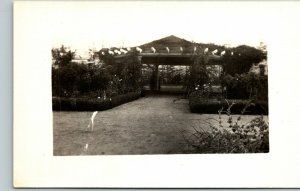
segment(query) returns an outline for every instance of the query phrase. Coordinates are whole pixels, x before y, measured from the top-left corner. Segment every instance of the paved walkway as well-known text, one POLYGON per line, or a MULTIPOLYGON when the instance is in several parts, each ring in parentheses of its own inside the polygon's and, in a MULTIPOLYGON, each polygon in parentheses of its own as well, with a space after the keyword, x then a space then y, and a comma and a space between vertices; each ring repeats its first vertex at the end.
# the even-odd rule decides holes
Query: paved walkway
POLYGON ((166 154, 185 153, 187 150, 182 137, 181 130, 190 130, 194 127, 199 127, 206 128, 202 122, 212 117, 216 118, 216 115, 203 115, 190 113, 188 104, 188 100, 173 96, 153 96, 141 98, 132 102, 127 103, 109 110, 98 112, 95 118, 94 132, 87 131, 86 128, 89 122, 92 112, 53 112, 54 126, 54 155, 81 155, 120 154, 166 154))

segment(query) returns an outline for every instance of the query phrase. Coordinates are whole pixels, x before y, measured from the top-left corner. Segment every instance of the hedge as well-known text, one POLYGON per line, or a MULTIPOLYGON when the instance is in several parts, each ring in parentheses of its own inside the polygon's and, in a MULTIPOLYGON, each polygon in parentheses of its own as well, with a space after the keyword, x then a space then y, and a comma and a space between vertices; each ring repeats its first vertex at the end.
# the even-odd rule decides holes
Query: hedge
MULTIPOLYGON (((193 93, 190 94, 189 99, 189 105, 191 112, 196 113, 217 114, 219 110, 223 107, 223 111, 224 111, 228 108, 228 103, 227 103, 225 99, 209 98, 202 97, 193 92, 193 93)), ((267 115, 268 113, 268 101, 262 100, 256 100, 258 101, 253 101, 254 105, 249 106, 244 114, 262 114, 267 115)), ((232 114, 241 114, 242 111, 246 105, 249 101, 250 100, 232 99, 226 100, 230 103, 229 104, 234 103, 235 103, 230 110, 232 114)))
POLYGON ((132 92, 125 94, 116 96, 111 98, 111 100, 109 99, 104 100, 95 98, 65 98, 53 97, 52 100, 52 107, 53 111, 101 111, 105 110, 110 109, 117 106, 137 99, 141 96, 141 92, 132 92))

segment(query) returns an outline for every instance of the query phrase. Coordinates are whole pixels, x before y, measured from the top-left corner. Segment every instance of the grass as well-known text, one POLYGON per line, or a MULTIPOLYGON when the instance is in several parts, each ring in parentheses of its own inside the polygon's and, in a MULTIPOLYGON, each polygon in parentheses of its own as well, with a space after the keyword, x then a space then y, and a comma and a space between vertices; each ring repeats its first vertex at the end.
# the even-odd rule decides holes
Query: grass
MULTIPOLYGON (((184 130, 188 132, 193 132, 193 127, 199 127, 204 120, 211 119, 218 119, 218 115, 198 114, 189 112, 188 100, 172 96, 153 96, 149 97, 144 97, 108 110, 98 112, 95 118, 94 132, 87 131, 87 126, 89 122, 92 112, 70 112, 66 111, 62 112, 53 111, 53 137, 54 155, 105 155, 128 154, 171 154, 190 153, 189 147, 187 148, 180 132, 184 130), (83 149, 88 143, 88 149, 83 149)), ((244 123, 249 121, 255 117, 256 116, 243 116, 244 123)), ((204 130, 210 130, 209 127, 204 127, 204 130)), ((211 120, 212 122, 217 124, 216 120, 211 120)), ((224 116, 224 122, 227 120, 224 116)))

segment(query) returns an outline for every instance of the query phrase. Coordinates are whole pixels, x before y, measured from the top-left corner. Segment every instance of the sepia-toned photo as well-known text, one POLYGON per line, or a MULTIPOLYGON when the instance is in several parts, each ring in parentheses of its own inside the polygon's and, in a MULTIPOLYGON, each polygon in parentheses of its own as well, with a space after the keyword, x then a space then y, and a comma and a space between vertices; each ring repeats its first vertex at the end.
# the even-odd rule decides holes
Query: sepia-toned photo
POLYGON ((255 2, 133 1, 66 1, 60 2, 16 1, 14 5, 14 49, 13 130, 14 186, 18 187, 127 188, 244 188, 294 187, 299 185, 299 130, 297 123, 299 91, 294 79, 298 74, 299 37, 300 27, 298 23, 300 4, 296 3, 255 2))
MULTIPOLYGON (((63 44, 52 48, 52 95, 53 117, 53 152, 54 156, 67 155, 92 155, 177 154, 232 153, 269 153, 268 93, 267 48, 265 42, 257 42, 257 46, 243 44, 235 46, 229 44, 206 43, 187 40, 178 36, 170 35, 166 37, 135 46, 127 46, 125 42, 121 42, 119 46, 91 44, 89 49, 78 53, 75 48, 63 44)), ((134 40, 134 36, 120 32, 127 39, 134 40)))

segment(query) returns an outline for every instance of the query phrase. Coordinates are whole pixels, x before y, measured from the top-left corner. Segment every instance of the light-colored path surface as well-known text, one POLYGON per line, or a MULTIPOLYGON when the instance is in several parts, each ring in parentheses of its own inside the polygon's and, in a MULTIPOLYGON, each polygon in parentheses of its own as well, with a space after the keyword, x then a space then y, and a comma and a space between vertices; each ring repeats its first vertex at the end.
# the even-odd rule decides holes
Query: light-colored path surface
POLYGON ((194 127, 203 127, 203 121, 209 118, 216 118, 218 115, 205 115, 190 113, 187 99, 180 99, 174 102, 178 97, 172 96, 153 96, 141 98, 132 102, 127 103, 109 110, 98 112, 95 118, 93 132, 87 131, 87 126, 93 112, 53 112, 54 128, 53 136, 54 142, 54 155, 90 155, 113 154, 165 154, 186 153, 186 148, 180 130, 190 130, 194 127))

